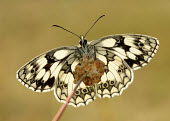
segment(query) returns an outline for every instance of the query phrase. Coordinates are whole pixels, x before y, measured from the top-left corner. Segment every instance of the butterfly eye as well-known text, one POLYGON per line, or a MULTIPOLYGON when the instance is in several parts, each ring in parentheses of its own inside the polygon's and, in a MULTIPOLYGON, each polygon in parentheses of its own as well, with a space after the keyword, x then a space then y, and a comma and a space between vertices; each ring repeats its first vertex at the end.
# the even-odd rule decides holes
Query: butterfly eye
POLYGON ((80 39, 79 43, 82 47, 82 41, 80 39))
POLYGON ((84 40, 84 44, 86 45, 87 44, 87 40, 85 38, 84 40))

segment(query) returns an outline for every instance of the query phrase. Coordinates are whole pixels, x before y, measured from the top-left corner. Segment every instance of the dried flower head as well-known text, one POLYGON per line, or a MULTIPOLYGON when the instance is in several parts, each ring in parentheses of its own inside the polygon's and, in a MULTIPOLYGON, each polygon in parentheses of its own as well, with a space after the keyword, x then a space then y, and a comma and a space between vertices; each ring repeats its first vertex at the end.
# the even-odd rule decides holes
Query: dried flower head
POLYGON ((96 58, 92 57, 89 58, 89 57, 85 55, 84 54, 82 59, 81 57, 79 64, 75 67, 75 71, 73 73, 75 78, 74 83, 77 84, 78 80, 83 76, 81 75, 86 74, 86 76, 83 80, 84 84, 87 86, 88 86, 92 85, 101 81, 101 77, 104 73, 105 70, 104 65, 105 65, 104 62, 103 62, 100 60, 96 58))

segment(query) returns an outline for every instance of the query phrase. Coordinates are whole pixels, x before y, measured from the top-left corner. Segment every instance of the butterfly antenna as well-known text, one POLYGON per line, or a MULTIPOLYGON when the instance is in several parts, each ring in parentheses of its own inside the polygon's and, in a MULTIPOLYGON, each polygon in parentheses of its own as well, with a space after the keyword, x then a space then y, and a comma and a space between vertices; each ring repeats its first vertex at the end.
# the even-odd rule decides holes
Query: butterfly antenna
POLYGON ((87 34, 97 22, 98 20, 105 16, 106 15, 103 15, 99 17, 91 27, 87 32, 84 37, 84 39, 87 34))
POLYGON ((79 36, 76 34, 62 27, 58 25, 52 25, 52 27, 58 27, 74 35, 81 39, 80 36, 79 36))

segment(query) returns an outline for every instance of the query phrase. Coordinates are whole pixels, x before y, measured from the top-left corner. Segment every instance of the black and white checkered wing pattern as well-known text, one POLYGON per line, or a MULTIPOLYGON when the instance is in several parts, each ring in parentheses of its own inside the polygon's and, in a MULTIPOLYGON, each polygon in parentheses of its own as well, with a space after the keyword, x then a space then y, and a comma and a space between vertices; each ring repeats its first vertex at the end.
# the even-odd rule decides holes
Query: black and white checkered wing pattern
POLYGON ((120 95, 123 91, 123 90, 127 88, 129 84, 131 84, 133 80, 133 71, 125 61, 121 58, 115 54, 111 52, 106 49, 104 49, 100 47, 96 47, 96 57, 105 63, 105 71, 101 78, 101 83, 100 81, 97 85, 96 83, 97 89, 97 96, 102 97, 100 98, 110 97, 108 98, 113 97, 116 95, 120 95))
MULTIPOLYGON (((55 91, 54 93, 56 98, 59 102, 63 102, 64 103, 69 95, 70 95, 76 85, 74 82, 74 78, 73 71, 74 71, 76 66, 79 62, 79 58, 75 58, 72 56, 70 56, 64 64, 59 72, 59 76, 57 78, 55 91)), ((89 102, 94 101, 96 94, 95 85, 89 86, 87 86, 82 82, 77 89, 75 93, 71 99, 69 103, 69 105, 71 105, 75 107, 79 107, 81 105, 87 105, 89 102)))
MULTIPOLYGON (((83 83, 80 84, 75 93, 71 99, 69 103, 70 104, 76 107, 82 105, 86 105, 95 99, 96 95, 102 98, 107 97, 113 97, 122 93, 128 86, 133 80, 133 71, 140 68, 144 66, 152 59, 156 52, 158 48, 159 44, 158 40, 155 38, 143 35, 125 34, 120 35, 112 35, 101 38, 97 40, 92 41, 87 47, 85 52, 89 52, 89 57, 94 57, 94 56, 100 60, 105 63, 105 71, 101 78, 101 81, 95 85, 87 86, 83 83)), ((83 50, 76 46, 69 46, 67 47, 63 47, 52 50, 41 55, 35 58, 22 67, 21 69, 17 71, 17 79, 24 85, 28 88, 38 92, 45 92, 53 90, 55 87, 54 93, 57 100, 61 102, 65 102, 67 98, 71 93, 76 85, 74 82, 74 77, 73 72, 77 64, 79 64, 81 58, 84 53, 83 50)))
MULTIPOLYGON (((58 48, 43 54, 35 58, 22 67, 17 73, 17 79, 24 85, 28 88, 34 90, 32 91, 41 92, 47 92, 52 90, 55 88, 54 92, 56 99, 60 102, 65 102, 68 96, 70 95, 74 88, 76 84, 74 84, 74 78, 73 71, 75 70, 75 66, 79 63, 79 59, 81 58, 81 54, 80 54, 77 46, 70 46, 66 47, 58 48)), ((82 82, 71 99, 69 103, 70 104, 76 107, 80 106, 81 105, 87 105, 91 100, 92 102, 95 98, 96 94, 95 86, 87 86, 83 83, 82 82)))
POLYGON ((17 71, 17 79, 24 85, 28 88, 34 90, 32 91, 41 92, 46 92, 52 90, 57 77, 60 70, 69 56, 72 55, 74 55, 77 49, 77 47, 75 46, 70 46, 66 47, 63 47, 52 50, 41 55, 35 58, 22 67, 21 69, 17 71))
POLYGON ((121 35, 113 35, 107 36, 91 42, 91 45, 95 45, 97 47, 101 47, 113 53, 114 53, 120 57, 134 70, 136 70, 144 66, 152 59, 156 52, 159 46, 159 42, 156 38, 144 35, 132 34, 123 34, 121 35))

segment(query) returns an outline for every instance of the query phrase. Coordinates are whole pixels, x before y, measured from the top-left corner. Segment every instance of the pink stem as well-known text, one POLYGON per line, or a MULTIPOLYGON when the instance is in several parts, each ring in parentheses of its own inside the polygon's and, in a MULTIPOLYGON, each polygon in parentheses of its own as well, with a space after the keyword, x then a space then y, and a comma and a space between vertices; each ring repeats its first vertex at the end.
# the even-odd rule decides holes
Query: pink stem
POLYGON ((66 101, 61 107, 56 115, 53 119, 52 121, 58 121, 65 109, 70 100, 74 94, 76 90, 82 81, 83 79, 86 75, 85 73, 79 80, 77 84, 74 89, 68 97, 66 101))

